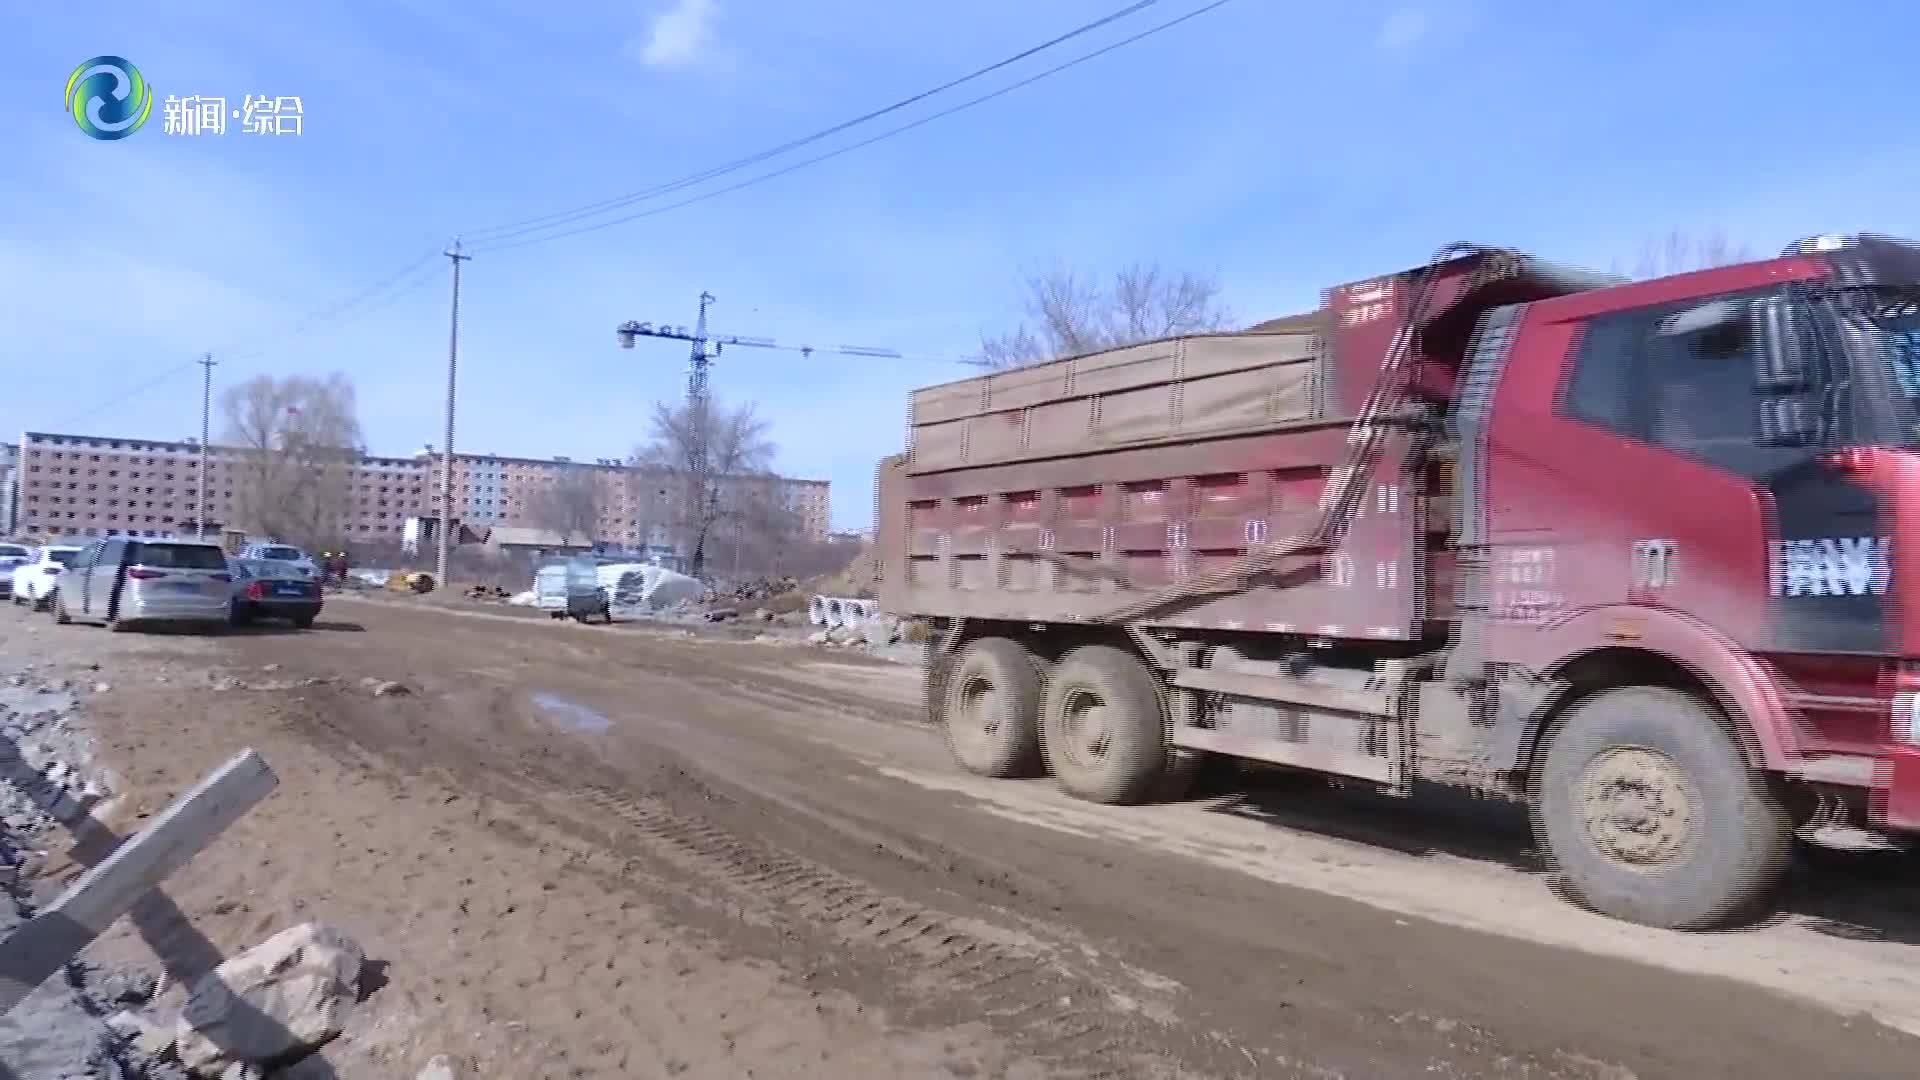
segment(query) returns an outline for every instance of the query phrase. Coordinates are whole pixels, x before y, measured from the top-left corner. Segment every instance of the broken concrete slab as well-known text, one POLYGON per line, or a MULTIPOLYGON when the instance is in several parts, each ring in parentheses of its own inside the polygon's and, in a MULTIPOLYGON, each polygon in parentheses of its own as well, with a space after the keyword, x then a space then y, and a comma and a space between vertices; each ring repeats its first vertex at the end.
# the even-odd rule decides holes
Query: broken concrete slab
POLYGON ((204 1075, 215 1075, 232 1063, 280 1061, 319 1047, 338 1035, 359 999, 358 982, 366 956, 360 946, 341 930, 310 922, 293 927, 221 965, 194 986, 176 1027, 178 1057, 184 1065, 204 1075))
POLYGON ((109 1029, 132 1046, 135 1051, 147 1057, 159 1058, 172 1049, 176 1041, 176 1031, 173 1025, 141 1012, 123 1010, 108 1017, 105 1022, 109 1029))

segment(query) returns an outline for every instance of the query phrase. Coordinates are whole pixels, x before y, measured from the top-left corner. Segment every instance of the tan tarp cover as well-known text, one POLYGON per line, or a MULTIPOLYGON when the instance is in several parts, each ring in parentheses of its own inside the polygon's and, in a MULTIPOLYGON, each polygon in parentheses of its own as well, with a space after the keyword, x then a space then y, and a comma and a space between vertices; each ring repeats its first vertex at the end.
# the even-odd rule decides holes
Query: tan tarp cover
POLYGON ((1234 333, 1166 339, 926 388, 912 394, 911 473, 1181 441, 1216 434, 1234 434, 1318 416, 1318 338, 1308 331, 1273 333, 1234 333))

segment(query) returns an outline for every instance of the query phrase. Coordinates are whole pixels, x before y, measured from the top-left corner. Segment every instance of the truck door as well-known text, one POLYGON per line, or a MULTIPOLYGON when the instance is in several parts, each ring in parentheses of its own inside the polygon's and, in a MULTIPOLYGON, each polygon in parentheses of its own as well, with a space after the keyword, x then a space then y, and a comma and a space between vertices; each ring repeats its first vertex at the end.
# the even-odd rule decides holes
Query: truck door
POLYGON ((1755 378, 1759 325, 1750 307, 1778 290, 1755 291, 1588 315, 1575 321, 1565 365, 1538 365, 1562 378, 1520 378, 1498 401, 1511 411, 1509 425, 1496 413, 1489 465, 1495 590, 1499 590, 1502 549, 1545 547, 1558 572, 1548 591, 1560 611, 1626 603, 1663 607, 1688 613, 1750 647, 1764 648, 1769 638, 1769 537, 1777 534, 1773 490, 1794 490, 1814 450, 1759 446, 1755 378))

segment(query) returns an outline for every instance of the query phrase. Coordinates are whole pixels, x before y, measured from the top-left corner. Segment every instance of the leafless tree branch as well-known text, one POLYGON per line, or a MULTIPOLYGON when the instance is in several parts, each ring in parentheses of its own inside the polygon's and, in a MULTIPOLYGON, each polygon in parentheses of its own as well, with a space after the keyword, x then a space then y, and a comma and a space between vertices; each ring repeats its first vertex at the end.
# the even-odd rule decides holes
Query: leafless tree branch
POLYGON ((597 541, 602 503, 599 477, 594 469, 587 465, 560 470, 529 497, 527 511, 528 517, 537 527, 559 533, 563 542, 597 541))
POLYGON ((1627 272, 1615 261, 1613 271, 1640 280, 1644 280, 1749 261, 1755 257, 1747 244, 1734 242, 1724 229, 1716 228, 1697 235, 1676 228, 1658 240, 1652 239, 1645 241, 1631 271, 1627 272))
POLYGON ((342 374, 335 373, 325 377, 261 375, 229 388, 221 397, 221 409, 226 422, 226 441, 240 452, 234 469, 236 521, 228 524, 317 549, 334 546, 345 540, 345 517, 350 503, 352 470, 362 442, 353 387, 342 374))
POLYGON ((702 413, 692 412, 686 404, 655 403, 650 441, 635 449, 631 458, 633 482, 664 494, 664 500, 648 500, 644 491, 636 491, 636 504, 658 506, 657 513, 688 554, 691 573, 702 576, 711 544, 722 533, 733 536, 738 551, 741 536, 753 532, 777 543, 769 532, 787 529, 784 488, 770 472, 776 451, 767 421, 759 417, 752 403, 731 407, 713 399, 702 413), (707 469, 699 470, 703 455, 707 469))
POLYGON ((1022 283, 1027 322, 1003 334, 983 338, 981 350, 988 367, 1008 369, 1170 336, 1228 329, 1233 316, 1219 304, 1221 287, 1216 277, 1188 272, 1172 275, 1156 264, 1136 263, 1119 269, 1105 286, 1067 269, 1031 275, 1022 283))

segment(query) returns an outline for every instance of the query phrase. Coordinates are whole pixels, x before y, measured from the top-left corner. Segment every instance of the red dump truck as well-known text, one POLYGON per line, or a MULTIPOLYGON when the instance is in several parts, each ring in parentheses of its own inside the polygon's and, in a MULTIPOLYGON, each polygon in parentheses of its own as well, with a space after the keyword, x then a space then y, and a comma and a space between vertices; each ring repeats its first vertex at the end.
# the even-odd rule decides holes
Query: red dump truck
POLYGON ((878 471, 882 608, 929 624, 927 704, 963 767, 995 778, 1050 773, 1072 796, 1115 805, 1177 796, 1209 755, 1307 771, 1405 796, 1417 782, 1451 785, 1523 800, 1563 892, 1607 915, 1666 928, 1705 929, 1763 911, 1801 838, 1844 846, 1905 847, 1920 817, 1920 245, 1878 238, 1815 237, 1774 259, 1637 282, 1557 267, 1509 250, 1456 245, 1418 269, 1330 289, 1318 312, 1241 332, 1162 340, 931 387, 913 393, 909 448, 878 471))

